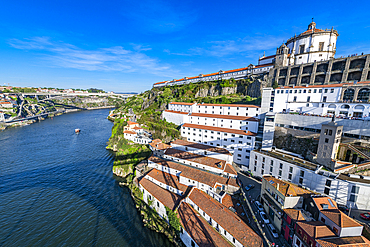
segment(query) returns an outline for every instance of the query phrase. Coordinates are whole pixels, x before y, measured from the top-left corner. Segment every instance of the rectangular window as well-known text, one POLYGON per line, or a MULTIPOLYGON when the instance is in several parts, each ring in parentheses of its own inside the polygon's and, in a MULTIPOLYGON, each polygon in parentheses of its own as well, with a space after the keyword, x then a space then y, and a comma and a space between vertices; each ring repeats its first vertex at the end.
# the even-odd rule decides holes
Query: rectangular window
POLYGON ((300 54, 304 53, 305 47, 305 45, 300 45, 299 48, 299 52, 300 54))
POLYGON ((357 195, 350 195, 350 197, 349 201, 354 202, 358 201, 357 200, 357 195))
POLYGON ((359 187, 353 186, 351 190, 351 193, 358 194, 359 190, 359 187))
POLYGON ((293 101, 294 102, 296 102, 297 98, 297 96, 294 96, 293 101))
POLYGON ((307 102, 310 102, 310 96, 307 97, 307 102))
POLYGON ((324 47, 324 42, 319 42, 319 51, 323 51, 324 47))
POLYGON ((288 180, 291 180, 292 178, 292 174, 289 174, 288 176, 288 180))
POLYGON ((299 184, 302 184, 303 182, 303 178, 299 178, 299 184))
POLYGON ((334 89, 332 89, 331 88, 330 93, 334 93, 334 89))
POLYGON ((331 186, 331 180, 327 179, 326 182, 326 184, 325 185, 329 187, 331 186))
POLYGON ((322 93, 322 89, 319 89, 319 93, 322 93))
POLYGON ((273 160, 271 160, 270 163, 271 166, 273 166, 273 160))
POLYGON ((330 189, 326 187, 325 186, 324 193, 324 194, 329 195, 330 189))
POLYGON ((289 167, 289 173, 292 173, 293 169, 293 167, 289 167))
POLYGON ((282 176, 282 170, 279 170, 279 176, 282 176))
POLYGON ((327 139, 326 137, 324 141, 326 142, 324 143, 326 143, 330 142, 329 141, 328 137, 327 139))
POLYGON ((303 177, 304 177, 304 171, 302 169, 300 172, 300 176, 303 177))
POLYGON ((282 169, 283 168, 283 164, 281 162, 279 168, 282 169))

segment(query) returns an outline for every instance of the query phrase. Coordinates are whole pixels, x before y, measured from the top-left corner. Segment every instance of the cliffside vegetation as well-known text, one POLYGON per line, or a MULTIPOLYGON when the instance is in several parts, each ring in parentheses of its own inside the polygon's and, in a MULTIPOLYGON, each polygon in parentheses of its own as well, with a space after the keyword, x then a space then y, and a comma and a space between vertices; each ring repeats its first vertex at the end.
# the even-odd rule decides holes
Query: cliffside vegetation
POLYGON ((234 103, 253 104, 259 105, 261 92, 262 83, 261 79, 252 78, 250 79, 244 79, 236 81, 234 79, 194 83, 157 88, 153 88, 138 95, 130 98, 122 105, 115 110, 115 113, 123 114, 143 125, 143 127, 151 132, 153 139, 159 138, 166 142, 180 137, 180 133, 176 125, 167 122, 161 118, 162 111, 165 110, 168 103, 172 101, 187 102, 198 102, 211 103, 230 104, 234 103))

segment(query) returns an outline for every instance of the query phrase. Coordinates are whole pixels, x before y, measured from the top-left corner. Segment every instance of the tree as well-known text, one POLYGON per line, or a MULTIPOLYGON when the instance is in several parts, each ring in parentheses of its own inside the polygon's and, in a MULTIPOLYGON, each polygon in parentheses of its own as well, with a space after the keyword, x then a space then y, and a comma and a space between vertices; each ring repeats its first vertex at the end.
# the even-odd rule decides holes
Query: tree
POLYGON ((177 232, 175 233, 179 233, 181 228, 181 224, 178 217, 177 218, 177 214, 171 210, 171 209, 166 206, 167 207, 165 207, 168 218, 169 223, 172 228, 177 232))
POLYGON ((279 87, 278 83, 276 82, 278 81, 274 81, 273 86, 271 86, 275 89, 279 87))

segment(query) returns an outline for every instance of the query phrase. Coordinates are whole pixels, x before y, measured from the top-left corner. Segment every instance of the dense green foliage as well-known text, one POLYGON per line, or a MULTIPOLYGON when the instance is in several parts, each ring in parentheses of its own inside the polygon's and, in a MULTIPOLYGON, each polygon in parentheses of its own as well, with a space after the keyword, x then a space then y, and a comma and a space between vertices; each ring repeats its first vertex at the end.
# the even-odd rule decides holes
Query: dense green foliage
POLYGON ((168 218, 169 224, 175 231, 175 232, 179 233, 181 229, 181 224, 179 218, 178 218, 176 213, 171 210, 171 209, 166 206, 165 207, 168 218))

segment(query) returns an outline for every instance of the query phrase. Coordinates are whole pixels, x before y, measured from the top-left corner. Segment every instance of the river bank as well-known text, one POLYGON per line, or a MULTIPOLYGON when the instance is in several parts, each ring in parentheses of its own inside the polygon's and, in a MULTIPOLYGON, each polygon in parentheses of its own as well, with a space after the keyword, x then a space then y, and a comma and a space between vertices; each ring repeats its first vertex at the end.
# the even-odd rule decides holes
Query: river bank
POLYGON ((123 119, 112 119, 114 123, 112 130, 112 134, 107 144, 106 149, 114 151, 115 157, 113 164, 112 171, 120 185, 129 189, 132 199, 145 227, 158 233, 162 234, 176 246, 184 246, 182 242, 177 235, 176 230, 171 227, 168 222, 161 218, 157 212, 154 209, 144 202, 143 195, 138 186, 138 180, 144 175, 136 169, 138 165, 143 165, 152 154, 152 152, 147 145, 132 143, 125 139, 123 135, 124 126, 128 123, 123 119))
POLYGON ((60 111, 56 113, 48 113, 46 117, 38 117, 36 121, 36 119, 23 120, 21 121, 8 123, 4 122, 0 122, 0 131, 3 131, 7 129, 8 128, 22 127, 27 126, 33 123, 39 122, 44 120, 47 118, 51 118, 65 114, 69 113, 73 113, 83 111, 92 110, 107 109, 111 109, 115 107, 116 106, 103 106, 101 107, 94 107, 83 109, 65 109, 64 111, 60 111))

